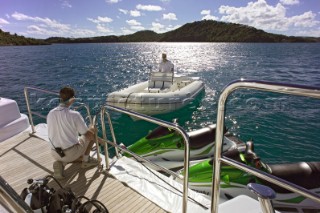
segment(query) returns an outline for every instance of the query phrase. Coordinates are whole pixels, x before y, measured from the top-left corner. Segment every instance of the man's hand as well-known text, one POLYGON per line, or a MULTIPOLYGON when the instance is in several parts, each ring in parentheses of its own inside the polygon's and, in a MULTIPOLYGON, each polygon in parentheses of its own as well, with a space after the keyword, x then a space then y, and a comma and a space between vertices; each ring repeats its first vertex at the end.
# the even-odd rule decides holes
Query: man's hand
POLYGON ((94 140, 95 134, 97 130, 94 126, 90 126, 88 130, 84 135, 86 139, 87 140, 91 141, 94 140))
MULTIPOLYGON (((92 125, 91 125, 88 130, 86 134, 85 135, 86 138, 90 140, 94 140, 95 139, 95 135, 98 130, 92 125)), ((102 138, 98 137, 97 136, 97 140, 99 144, 104 146, 105 144, 104 140, 102 138)))
POLYGON ((97 132, 97 128, 93 125, 90 126, 88 131, 89 131, 93 134, 95 134, 97 132))

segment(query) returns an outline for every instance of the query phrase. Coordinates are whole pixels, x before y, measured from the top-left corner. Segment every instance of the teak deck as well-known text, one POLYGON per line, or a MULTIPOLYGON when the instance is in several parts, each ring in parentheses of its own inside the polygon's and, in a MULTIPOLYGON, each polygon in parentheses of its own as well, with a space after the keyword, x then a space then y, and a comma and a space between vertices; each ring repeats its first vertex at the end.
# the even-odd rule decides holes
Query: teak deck
MULTIPOLYGON (((164 210, 135 191, 125 185, 110 175, 96 167, 86 169, 82 169, 79 162, 66 165, 65 170, 66 178, 60 182, 62 186, 71 188, 77 196, 83 195, 91 199, 95 199, 101 201, 107 208, 111 212, 165 212, 164 210)), ((28 133, 23 133, 15 137, 0 143, 0 167, 1 175, 19 195, 25 187, 28 187, 27 180, 31 178, 34 179, 42 178, 53 173, 52 167, 54 160, 51 156, 50 152, 50 148, 47 142, 41 139, 34 137, 30 137, 28 133)), ((55 188, 58 188, 53 179, 49 184, 55 188)))

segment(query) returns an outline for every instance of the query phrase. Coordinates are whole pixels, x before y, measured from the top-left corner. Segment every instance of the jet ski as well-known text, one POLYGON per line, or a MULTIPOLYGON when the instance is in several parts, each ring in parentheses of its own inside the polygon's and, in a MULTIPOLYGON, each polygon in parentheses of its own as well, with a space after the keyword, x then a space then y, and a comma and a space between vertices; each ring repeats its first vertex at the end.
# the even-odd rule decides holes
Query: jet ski
MULTIPOLYGON (((184 143, 183 138, 180 134, 173 130, 165 127, 159 126, 147 135, 128 147, 129 150, 157 164, 169 169, 173 170, 182 169, 184 162, 184 143)), ((201 160, 211 158, 214 154, 214 141, 215 137, 216 125, 213 124, 206 127, 194 131, 188 132, 190 143, 190 161, 201 160)), ((236 137, 228 133, 226 127, 224 130, 225 135, 224 137, 223 152, 235 149, 245 149, 245 144, 236 137)))
MULTIPOLYGON (((276 197, 273 201, 274 207, 281 212, 320 212, 320 204, 305 198, 298 194, 289 191, 252 175, 228 165, 222 164, 221 167, 221 191, 220 196, 226 199, 230 199, 239 195, 244 194, 255 198, 254 196, 247 187, 247 183, 259 183, 271 187, 276 193, 276 197)), ((304 162, 280 164, 267 164, 261 161, 260 156, 259 158, 253 150, 253 141, 246 142, 246 148, 244 152, 236 149, 230 150, 222 154, 227 157, 254 167, 280 178, 305 188, 320 195, 320 162, 304 162)), ((189 188, 208 195, 211 195, 213 163, 213 159, 207 159, 189 167, 189 188)), ((185 172, 181 170, 179 172, 182 176, 185 172)))

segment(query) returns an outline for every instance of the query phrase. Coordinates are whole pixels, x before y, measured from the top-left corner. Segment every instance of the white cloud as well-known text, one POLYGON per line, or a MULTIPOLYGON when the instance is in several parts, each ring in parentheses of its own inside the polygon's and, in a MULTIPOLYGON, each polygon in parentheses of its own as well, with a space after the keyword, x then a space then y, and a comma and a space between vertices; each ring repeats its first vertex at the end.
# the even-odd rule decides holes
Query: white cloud
POLYGON ((124 27, 122 28, 121 29, 123 34, 125 35, 134 33, 135 32, 131 30, 124 27))
POLYGON ((28 31, 27 29, 27 34, 45 35, 48 35, 49 34, 53 36, 59 34, 55 31, 47 30, 49 29, 45 28, 35 25, 30 25, 27 27, 28 31))
POLYGON ((29 30, 38 31, 42 31, 43 29, 38 26, 34 25, 30 25, 27 27, 29 30))
POLYGON ((37 35, 43 37, 61 36, 70 37, 82 37, 95 36, 97 32, 89 30, 85 29, 78 29, 80 28, 73 29, 67 32, 63 32, 55 31, 49 29, 42 26, 33 25, 29 25, 27 28, 27 29, 26 33, 23 34, 28 35, 37 35))
MULTIPOLYGON (((75 37, 84 37, 97 36, 97 31, 94 31, 86 29, 82 29, 78 27, 72 29, 69 25, 60 23, 54 20, 48 18, 34 17, 30 16, 17 12, 16 12, 11 15, 11 17, 18 21, 30 22, 33 23, 27 26, 27 30, 24 34, 25 36, 40 37, 45 38, 54 36, 75 37)), ((107 30, 102 24, 101 26, 97 26, 98 30, 98 32, 111 32, 111 30, 107 30)), ((104 20, 103 18, 99 20, 104 20)))
POLYGON ((9 23, 7 20, 0 18, 0 26, 2 26, 6 24, 10 24, 9 23))
POLYGON ((222 5, 219 9, 219 13, 223 15, 221 21, 237 23, 243 24, 251 26, 268 31, 272 30, 275 31, 284 31, 288 30, 290 26, 301 27, 309 27, 314 26, 320 22, 315 19, 316 14, 315 14, 310 11, 303 14, 291 17, 286 17, 286 8, 282 4, 278 3, 276 6, 268 5, 265 0, 258 0, 255 2, 249 2, 246 7, 234 7, 222 5))
POLYGON ((20 21, 23 20, 33 20, 34 18, 28 16, 21 13, 16 12, 15 11, 12 15, 13 18, 20 21))
POLYGON ((111 18, 107 17, 102 17, 98 16, 98 20, 101 22, 108 23, 113 21, 111 18))
POLYGON ((203 15, 210 15, 211 11, 209 10, 202 10, 200 14, 203 15))
POLYGON ((130 25, 131 26, 140 26, 141 24, 141 23, 133 19, 131 20, 126 20, 126 23, 130 25))
POLYGON ((105 23, 109 23, 113 21, 114 20, 108 17, 103 17, 99 16, 95 19, 89 18, 86 19, 96 24, 96 30, 97 28, 98 32, 103 33, 109 33, 114 32, 106 26, 105 23))
POLYGON ((104 33, 109 33, 113 31, 107 27, 103 24, 99 23, 99 25, 98 23, 96 27, 98 31, 104 33))
POLYGON ((164 30, 165 26, 157 22, 152 22, 152 25, 151 30, 152 30, 159 33, 160 32, 164 32, 164 30))
POLYGON ((306 36, 310 37, 308 36, 315 37, 320 37, 320 29, 316 30, 318 29, 314 29, 314 30, 303 31, 299 31, 295 34, 298 36, 306 36))
POLYGON ((60 0, 61 4, 61 7, 64 8, 72 8, 72 6, 68 0, 60 0))
POLYGON ((159 6, 155 5, 144 5, 138 4, 136 7, 136 9, 140 10, 151 11, 160 11, 164 10, 159 6))
POLYGON ((123 9, 119 9, 120 12, 124 14, 127 14, 128 12, 128 10, 123 9))
POLYGON ((303 28, 311 27, 315 26, 320 23, 320 21, 315 20, 316 16, 317 15, 310 11, 309 11, 307 12, 306 12, 301 15, 294 16, 289 18, 290 24, 297 27, 305 27, 303 28))
POLYGON ((299 0, 280 0, 280 4, 281 3, 285 5, 292 5, 299 4, 299 0))
POLYGON ((123 28, 122 31, 127 34, 132 33, 135 31, 145 30, 144 29, 146 28, 142 26, 141 27, 141 23, 133 19, 131 20, 126 20, 126 23, 131 26, 130 27, 131 30, 127 30, 126 28, 123 28))
POLYGON ((60 23, 54 20, 48 19, 50 18, 46 18, 34 17, 28 16, 24 14, 16 12, 14 12, 11 16, 15 19, 19 21, 27 21, 38 22, 44 24, 45 27, 51 28, 56 30, 65 31, 70 29, 70 27, 69 25, 60 23))
POLYGON ((167 31, 171 31, 176 29, 182 26, 180 25, 178 25, 174 26, 170 25, 166 27, 165 28, 166 33, 167 31))
POLYGON ((133 30, 140 31, 146 29, 142 26, 131 26, 130 28, 133 30))
POLYGON ((106 2, 112 4, 120 2, 120 0, 106 0, 106 2))
POLYGON ((202 18, 202 20, 218 20, 219 18, 215 16, 213 16, 211 15, 211 11, 209 10, 203 10, 199 13, 202 15, 204 15, 202 18))
POLYGON ((176 16, 177 15, 173 13, 169 13, 167 14, 163 14, 163 19, 168 20, 177 20, 176 16))
POLYGON ((202 20, 218 20, 219 18, 215 16, 213 16, 209 14, 204 16, 203 15, 202 20))
POLYGON ((131 10, 130 13, 130 15, 134 17, 138 17, 142 15, 141 14, 140 11, 136 10, 131 10))
POLYGON ((102 17, 98 16, 97 19, 88 18, 86 19, 92 22, 97 24, 102 23, 109 23, 113 21, 114 20, 108 17, 102 17))
POLYGON ((75 37, 86 37, 97 36, 97 32, 95 31, 90 30, 86 29, 81 29, 76 28, 75 30, 74 28, 72 32, 69 32, 71 33, 66 36, 70 37, 68 36, 75 37))

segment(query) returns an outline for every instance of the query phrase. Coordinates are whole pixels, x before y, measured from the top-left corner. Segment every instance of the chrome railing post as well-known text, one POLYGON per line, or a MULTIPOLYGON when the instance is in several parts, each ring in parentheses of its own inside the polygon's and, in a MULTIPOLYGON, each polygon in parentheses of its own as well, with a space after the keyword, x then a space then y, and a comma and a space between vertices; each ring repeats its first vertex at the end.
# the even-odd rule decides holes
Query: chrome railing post
MULTIPOLYGON (((105 113, 107 115, 108 121, 110 128, 111 133, 113 141, 114 144, 118 145, 116 141, 116 139, 113 126, 110 115, 106 110, 105 113)), ((120 156, 119 153, 118 148, 116 145, 115 148, 116 155, 119 159, 120 156)))
POLYGON ((262 198, 260 197, 258 197, 259 202, 261 207, 262 212, 265 213, 275 213, 275 211, 272 204, 271 200, 262 198))
MULTIPOLYGON (((107 141, 106 129, 105 124, 105 117, 104 119, 105 111, 105 107, 102 107, 100 112, 100 116, 102 132, 102 136, 105 141, 107 141)), ((104 147, 105 157, 106 170, 109 170, 110 168, 109 161, 108 144, 109 143, 105 143, 104 147)))
POLYGON ((26 86, 24 89, 24 93, 27 106, 28 113, 29 117, 29 120, 31 125, 32 133, 30 134, 34 134, 35 132, 35 130, 33 120, 32 114, 29 101, 28 89, 26 86))
POLYGON ((220 191, 220 176, 221 160, 220 162, 221 157, 221 153, 223 141, 223 136, 225 109, 225 103, 228 96, 229 95, 224 93, 220 95, 218 103, 217 113, 216 134, 215 143, 214 168, 212 176, 212 192, 213 192, 212 196, 211 205, 211 212, 218 212, 219 197, 220 191))
POLYGON ((89 119, 90 124, 93 124, 93 121, 89 107, 87 104, 83 103, 76 102, 76 104, 77 104, 81 105, 78 107, 74 107, 75 110, 79 110, 82 106, 83 107, 86 109, 89 119))

